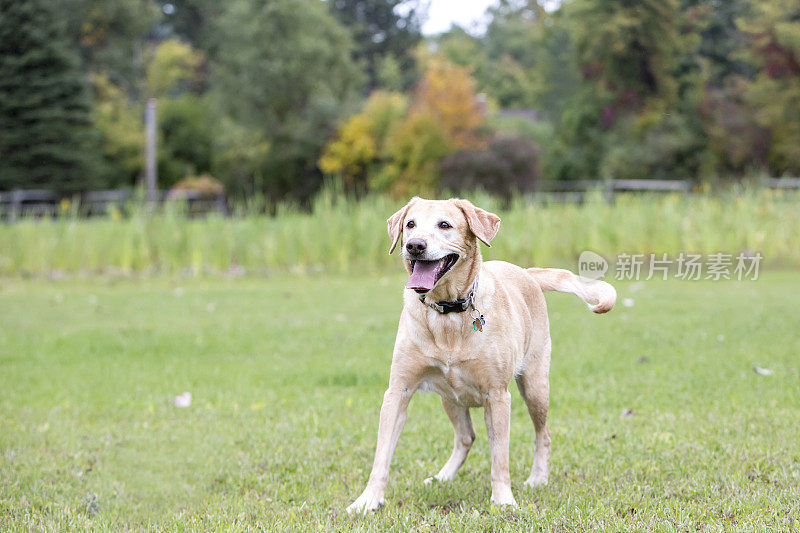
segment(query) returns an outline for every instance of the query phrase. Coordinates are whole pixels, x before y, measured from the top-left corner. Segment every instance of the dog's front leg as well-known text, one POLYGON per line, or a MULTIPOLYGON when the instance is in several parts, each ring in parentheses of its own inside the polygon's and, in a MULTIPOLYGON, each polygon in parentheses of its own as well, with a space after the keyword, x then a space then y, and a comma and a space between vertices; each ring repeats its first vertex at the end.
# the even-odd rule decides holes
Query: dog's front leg
POLYGON ((507 388, 490 391, 486 395, 484 404, 487 432, 491 453, 491 474, 492 490, 491 503, 498 505, 517 505, 512 493, 510 482, 509 459, 510 419, 510 394, 507 388))
POLYGON ((375 457, 367 486, 363 492, 347 509, 347 513, 375 511, 384 504, 384 493, 388 478, 390 463, 398 441, 406 420, 407 407, 414 391, 410 386, 391 384, 386 391, 381 409, 375 457))

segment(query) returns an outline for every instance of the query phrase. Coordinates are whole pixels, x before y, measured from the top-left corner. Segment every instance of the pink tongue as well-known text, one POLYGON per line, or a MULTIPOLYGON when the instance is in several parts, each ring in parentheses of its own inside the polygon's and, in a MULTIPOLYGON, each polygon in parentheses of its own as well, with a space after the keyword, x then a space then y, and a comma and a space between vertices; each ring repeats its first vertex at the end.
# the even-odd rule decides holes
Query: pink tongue
POLYGON ((406 288, 418 290, 422 289, 429 290, 433 289, 436 281, 436 273, 439 261, 416 261, 414 264, 413 271, 408 281, 406 288))

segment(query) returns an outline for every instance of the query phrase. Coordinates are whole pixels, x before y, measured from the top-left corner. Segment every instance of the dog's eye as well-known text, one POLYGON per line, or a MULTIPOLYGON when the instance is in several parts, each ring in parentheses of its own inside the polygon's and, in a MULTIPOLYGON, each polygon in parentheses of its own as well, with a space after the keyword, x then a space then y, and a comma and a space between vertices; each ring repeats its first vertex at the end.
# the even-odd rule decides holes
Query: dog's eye
POLYGON ((445 221, 441 221, 438 225, 440 229, 449 229, 452 227, 449 223, 445 221))
POLYGON ((412 220, 407 223, 406 226, 409 229, 411 229, 415 227, 415 222, 412 220))

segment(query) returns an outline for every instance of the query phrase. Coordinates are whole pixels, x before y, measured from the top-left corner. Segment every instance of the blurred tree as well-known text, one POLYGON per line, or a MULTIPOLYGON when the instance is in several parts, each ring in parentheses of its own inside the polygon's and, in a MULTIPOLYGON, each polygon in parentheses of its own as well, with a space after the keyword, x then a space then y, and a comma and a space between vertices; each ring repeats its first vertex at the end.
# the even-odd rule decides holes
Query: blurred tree
POLYGON ((694 131, 683 120, 673 121, 669 117, 678 111, 678 86, 676 74, 679 63, 681 18, 677 0, 643 0, 639 2, 624 0, 577 0, 565 7, 572 22, 572 30, 583 81, 581 89, 567 101, 556 131, 556 138, 547 159, 547 175, 559 179, 575 179, 616 178, 623 169, 628 177, 646 178, 651 175, 650 169, 676 162, 689 147, 697 147, 694 131), (648 156, 648 145, 659 141, 670 141, 648 156))
POLYGON ((371 95, 362 112, 352 116, 339 127, 337 134, 327 145, 319 162, 320 169, 327 174, 340 174, 344 179, 344 183, 349 189, 359 193, 366 191, 369 172, 375 172, 375 167, 384 152, 386 140, 389 134, 405 115, 408 106, 405 97, 398 93, 376 91, 371 95))
POLYGON ((488 86, 501 107, 524 108, 533 108, 537 106, 536 92, 542 83, 538 69, 544 61, 541 56, 542 22, 547 13, 537 2, 501 0, 497 6, 489 8, 488 14, 492 17, 482 42, 491 68, 485 71, 488 86))
POLYGON ((387 55, 382 58, 378 67, 377 78, 377 86, 384 90, 393 91, 402 91, 406 85, 400 63, 392 55, 387 55))
POLYGON ((752 16, 753 0, 727 0, 723 2, 716 0, 681 0, 685 28, 682 33, 682 40, 686 40, 693 33, 699 34, 700 38, 696 49, 692 51, 692 59, 701 63, 700 68, 706 82, 716 87, 720 87, 727 76, 736 75, 748 77, 752 75, 753 69, 744 59, 742 53, 747 47, 747 37, 737 26, 737 20, 752 16))
POLYGON ((533 192, 539 177, 539 150, 536 144, 523 137, 518 136, 496 135, 485 150, 461 150, 445 156, 440 165, 441 175, 439 182, 440 187, 459 193, 470 192, 480 189, 493 194, 509 198, 515 194, 533 192))
POLYGON ((50 2, 67 25, 67 35, 74 40, 75 45, 80 51, 84 70, 102 74, 130 95, 137 96, 143 72, 143 54, 145 39, 159 17, 159 4, 150 0, 55 0, 50 2))
POLYGON ((574 40, 569 29, 569 19, 565 9, 560 9, 554 13, 546 13, 541 24, 541 32, 537 47, 539 58, 535 66, 538 82, 535 88, 535 107, 541 116, 552 122, 557 121, 571 100, 581 88, 581 77, 574 40))
POLYGON ((366 184, 367 173, 369 166, 375 159, 377 155, 376 142, 372 134, 372 125, 369 117, 362 113, 351 116, 339 129, 336 138, 328 143, 319 161, 319 166, 322 171, 328 174, 339 174, 343 176, 345 185, 349 188, 358 190, 366 184))
POLYGON ((444 156, 456 150, 481 149, 486 147, 485 106, 477 97, 474 90, 474 82, 470 76, 468 68, 454 65, 437 54, 427 59, 427 70, 419 83, 407 116, 392 129, 385 141, 383 152, 387 160, 386 164, 370 177, 370 185, 373 189, 390 191, 400 196, 415 194, 433 193, 438 189, 440 172, 439 163, 444 156))
POLYGON ((671 103, 675 97, 675 83, 672 75, 679 36, 677 31, 680 18, 680 13, 677 0, 642 0, 634 2, 627 0, 577 0, 567 6, 574 21, 574 31, 578 57, 584 79, 595 83, 599 88, 615 95, 617 100, 616 108, 623 110, 635 110, 646 104, 647 99, 657 97, 671 103))
POLYGON ((437 51, 446 59, 456 65, 471 68, 481 90, 489 90, 486 77, 489 66, 486 48, 480 38, 470 35, 463 28, 453 25, 449 31, 433 38, 436 44, 437 51))
POLYGON ((485 146, 485 141, 480 134, 480 129, 485 123, 485 103, 480 101, 475 92, 475 84, 470 74, 470 68, 456 66, 437 55, 429 61, 427 69, 416 90, 412 108, 412 114, 423 114, 434 118, 441 126, 453 147, 457 149, 479 148, 485 146))
POLYGON ((152 46, 146 57, 145 78, 146 96, 158 98, 158 109, 159 147, 158 159, 160 187, 168 188, 188 176, 209 173, 212 167, 214 113, 208 97, 200 94, 204 75, 200 68, 204 63, 203 54, 186 43, 173 39, 166 39, 152 46))
POLYGON ((705 141, 693 129, 688 115, 676 113, 665 116, 658 110, 635 115, 629 115, 621 119, 618 125, 607 134, 604 153, 596 176, 605 179, 640 179, 644 178, 663 179, 680 179, 696 176, 703 162, 705 141))
POLYGON ((223 116, 214 124, 213 133, 212 167, 214 175, 222 177, 228 190, 247 195, 256 194, 265 190, 263 175, 264 170, 267 166, 271 149, 263 130, 253 127, 249 127, 236 122, 228 116, 223 116))
POLYGON ((164 22, 170 26, 174 34, 190 43, 196 48, 212 56, 216 46, 213 21, 221 15, 224 9, 224 3, 216 0, 170 0, 161 2, 164 22))
POLYGON ((597 179, 605 148, 607 130, 604 126, 601 115, 603 109, 608 109, 611 100, 608 94, 598 92, 592 85, 584 84, 579 92, 570 98, 556 126, 554 139, 545 155, 544 162, 546 179, 566 180, 575 179, 597 179))
POLYGON ((361 76, 351 58, 352 43, 347 32, 328 11, 326 4, 315 0, 273 0, 254 2, 250 0, 233 0, 227 4, 218 26, 219 47, 213 64, 212 81, 216 104, 236 121, 263 132, 271 151, 262 174, 265 192, 279 196, 290 194, 303 198, 313 193, 321 183, 321 175, 316 165, 323 145, 334 130, 337 119, 350 104, 350 100, 361 87, 361 76))
POLYGON ((147 64, 145 77, 148 97, 161 97, 180 94, 196 87, 200 82, 198 72, 199 68, 203 62, 202 54, 189 45, 173 39, 169 39, 161 42, 156 45, 147 64))
POLYGON ((538 120, 536 116, 536 112, 524 110, 501 110, 492 114, 487 117, 487 126, 497 134, 507 137, 519 137, 524 138, 539 146, 548 145, 552 142, 554 131, 552 123, 548 121, 538 120))
POLYGON ((484 36, 474 37, 456 26, 438 39, 439 51, 450 61, 458 65, 471 67, 479 91, 483 92, 501 108, 534 109, 541 120, 555 120, 560 116, 564 104, 579 86, 580 77, 575 58, 575 50, 561 9, 549 14, 537 1, 514 1, 504 0, 487 12, 491 18, 484 36))
POLYGON ((96 134, 90 118, 90 101, 85 80, 81 72, 79 59, 66 35, 63 21, 59 20, 53 4, 48 0, 0 0, 0 190, 18 187, 66 190, 85 189, 100 185, 99 161, 97 154, 96 134))
POLYGON ((208 98, 189 93, 185 93, 177 97, 159 100, 158 122, 160 138, 160 147, 158 156, 159 176, 159 187, 168 188, 188 176, 211 172, 212 164, 214 129, 213 116, 208 102, 208 98))
POLYGON ((353 53, 355 60, 362 63, 367 75, 367 91, 380 87, 390 90, 395 90, 410 86, 415 76, 415 64, 412 52, 417 43, 421 41, 420 0, 329 0, 328 3, 337 19, 350 30, 355 46, 353 53), (400 76, 387 78, 387 68, 395 69, 400 76), (385 84, 388 80, 392 84, 385 84), (391 66, 386 65, 387 60, 391 66))
POLYGON ((363 114, 370 118, 370 131, 375 139, 379 152, 383 151, 386 140, 394 128, 400 123, 407 112, 408 108, 408 100, 406 96, 400 93, 378 91, 373 93, 365 106, 363 114))
POLYGON ((144 162, 144 129, 141 108, 132 104, 122 89, 114 84, 103 74, 91 74, 94 91, 94 105, 92 109, 92 119, 101 136, 101 154, 105 161, 105 168, 108 176, 105 185, 111 187, 128 186, 133 184, 142 171, 144 162))
POLYGON ((750 16, 752 12, 752 0, 731 0, 724 2, 713 0, 681 0, 682 11, 679 60, 675 75, 679 99, 672 116, 680 116, 685 126, 696 137, 695 154, 687 159, 699 162, 696 175, 701 178, 714 178, 718 176, 739 176, 764 166, 766 145, 768 141, 765 130, 756 124, 752 113, 744 103, 744 90, 755 69, 744 60, 748 37, 736 26, 736 20, 741 17, 750 16))
POLYGON ((747 103, 746 94, 751 82, 740 75, 732 75, 724 78, 722 87, 709 86, 699 109, 699 115, 703 120, 704 131, 708 139, 710 159, 704 166, 704 176, 740 176, 755 172, 764 172, 767 168, 767 156, 770 140, 770 131, 756 123, 755 110, 747 103))
POLYGON ((767 156, 770 170, 777 174, 795 174, 800 172, 800 4, 793 0, 776 0, 772 2, 761 2, 756 5, 753 19, 740 21, 740 26, 750 37, 749 58, 759 71, 745 93, 746 100, 754 110, 756 123, 769 131, 771 137, 767 156))
POLYGON ((440 121, 430 113, 413 112, 397 126, 387 139, 385 152, 388 159, 387 163, 370 177, 370 188, 379 191, 387 191, 399 197, 407 197, 415 195, 435 194, 438 186, 439 172, 438 164, 443 157, 452 152, 454 148, 440 121))

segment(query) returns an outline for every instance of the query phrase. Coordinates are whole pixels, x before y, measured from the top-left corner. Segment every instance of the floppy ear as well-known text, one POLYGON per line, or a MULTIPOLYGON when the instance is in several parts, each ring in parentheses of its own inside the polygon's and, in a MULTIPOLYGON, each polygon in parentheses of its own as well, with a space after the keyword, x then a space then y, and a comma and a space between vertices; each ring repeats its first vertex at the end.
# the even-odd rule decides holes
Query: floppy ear
POLYGON ((499 216, 484 210, 473 205, 470 201, 462 199, 452 199, 451 201, 464 213, 470 229, 480 241, 490 247, 490 242, 498 232, 501 220, 499 216))
POLYGON ((391 216, 387 221, 388 233, 392 242, 389 252, 391 254, 394 250, 401 236, 406 214, 408 210, 418 197, 413 197, 405 206, 391 216))

